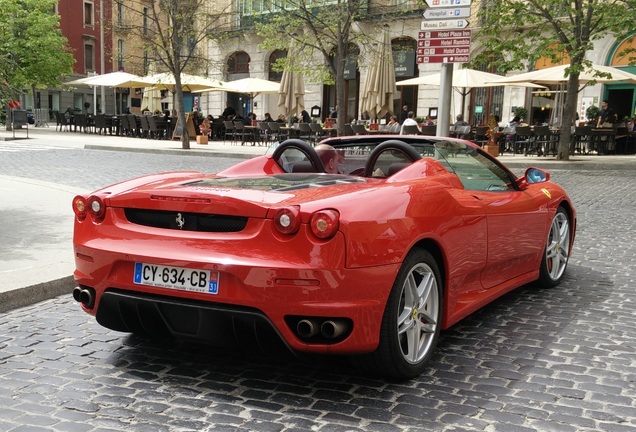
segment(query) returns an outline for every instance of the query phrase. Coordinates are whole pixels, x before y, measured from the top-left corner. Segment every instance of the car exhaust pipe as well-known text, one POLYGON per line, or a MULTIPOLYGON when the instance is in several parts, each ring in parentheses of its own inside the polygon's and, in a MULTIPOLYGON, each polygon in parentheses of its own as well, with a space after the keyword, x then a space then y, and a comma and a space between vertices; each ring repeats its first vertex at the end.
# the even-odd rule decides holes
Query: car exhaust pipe
POLYGON ((297 327, 297 332, 301 337, 306 338, 310 338, 314 336, 319 333, 319 328, 318 324, 311 320, 307 319, 303 319, 298 322, 297 327))
POLYGON ((341 320, 327 320, 322 324, 320 329, 322 336, 328 339, 331 339, 339 337, 349 329, 349 323, 344 320, 340 321, 341 320))
POLYGON ((83 288, 79 286, 73 289, 73 296, 74 300, 79 302, 85 307, 89 309, 93 309, 95 302, 95 292, 93 288, 89 288, 87 287, 83 288))
POLYGON ((81 302, 80 297, 82 289, 78 286, 74 288, 72 293, 73 297, 73 299, 77 302, 81 302))

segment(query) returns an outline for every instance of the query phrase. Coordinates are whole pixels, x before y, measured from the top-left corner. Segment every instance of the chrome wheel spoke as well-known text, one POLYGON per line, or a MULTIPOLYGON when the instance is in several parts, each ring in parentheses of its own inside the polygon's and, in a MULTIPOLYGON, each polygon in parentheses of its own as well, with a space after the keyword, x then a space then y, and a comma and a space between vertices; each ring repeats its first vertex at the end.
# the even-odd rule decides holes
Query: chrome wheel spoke
POLYGON ((546 249, 546 254, 545 258, 548 272, 550 277, 555 280, 561 277, 566 267, 569 255, 569 247, 570 237, 569 222, 566 215, 562 213, 557 213, 552 223, 546 249))
POLYGON ((421 360, 429 351, 437 328, 439 316, 437 283, 431 268, 423 264, 418 264, 412 269, 404 282, 402 296, 402 309, 398 317, 398 334, 404 358, 411 363, 415 363, 421 360))

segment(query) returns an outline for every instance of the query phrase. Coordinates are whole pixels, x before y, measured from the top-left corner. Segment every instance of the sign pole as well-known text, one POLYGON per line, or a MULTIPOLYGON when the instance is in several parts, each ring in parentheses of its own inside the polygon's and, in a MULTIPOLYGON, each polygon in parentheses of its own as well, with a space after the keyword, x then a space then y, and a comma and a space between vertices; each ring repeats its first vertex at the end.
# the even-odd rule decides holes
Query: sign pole
POLYGON ((441 65, 440 78, 441 78, 440 83, 439 109, 437 123, 436 136, 448 136, 450 124, 450 110, 452 90, 453 63, 444 63, 441 65))

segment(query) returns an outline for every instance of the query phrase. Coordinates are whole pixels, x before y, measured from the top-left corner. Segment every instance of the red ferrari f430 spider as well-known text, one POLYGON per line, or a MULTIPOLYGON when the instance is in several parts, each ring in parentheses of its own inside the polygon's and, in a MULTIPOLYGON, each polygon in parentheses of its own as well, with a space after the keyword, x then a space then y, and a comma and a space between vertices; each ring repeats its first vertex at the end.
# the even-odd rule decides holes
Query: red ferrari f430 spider
POLYGON ((520 178, 473 143, 460 140, 419 136, 366 136, 330 138, 317 148, 296 139, 284 141, 264 155, 243 162, 216 174, 184 171, 150 175, 115 184, 74 199, 75 300, 102 325, 113 330, 166 338, 221 344, 236 341, 253 349, 276 341, 296 353, 348 354, 377 374, 408 379, 421 373, 432 356, 441 331, 507 292, 530 282, 551 288, 563 279, 575 236, 576 212, 565 190, 550 181, 549 172, 529 167, 520 178))

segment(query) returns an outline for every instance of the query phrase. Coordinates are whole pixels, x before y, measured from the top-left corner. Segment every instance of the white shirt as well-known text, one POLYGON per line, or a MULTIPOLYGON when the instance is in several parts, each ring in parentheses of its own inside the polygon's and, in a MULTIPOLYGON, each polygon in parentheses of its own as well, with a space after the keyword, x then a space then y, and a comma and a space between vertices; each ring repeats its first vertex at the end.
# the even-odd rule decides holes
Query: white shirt
POLYGON ((416 120, 412 118, 409 118, 405 119, 400 130, 400 134, 404 134, 404 126, 408 126, 413 125, 417 126, 419 131, 421 132, 421 130, 416 120))

